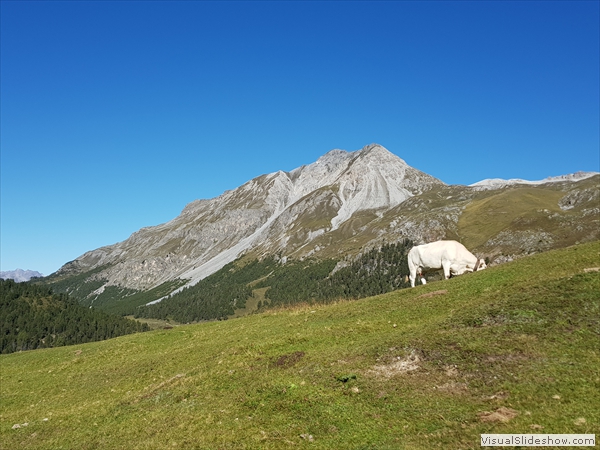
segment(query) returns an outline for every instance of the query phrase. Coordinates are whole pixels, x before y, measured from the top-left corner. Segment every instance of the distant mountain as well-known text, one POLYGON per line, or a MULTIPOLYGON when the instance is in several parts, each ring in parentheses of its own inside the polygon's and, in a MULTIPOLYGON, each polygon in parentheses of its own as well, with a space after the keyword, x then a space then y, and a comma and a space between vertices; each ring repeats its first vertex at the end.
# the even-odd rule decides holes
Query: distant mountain
POLYGON ((29 280, 34 277, 44 277, 40 272, 29 270, 16 269, 12 271, 0 271, 0 279, 12 279, 17 282, 24 282, 29 280))
POLYGON ((101 306, 123 301, 137 305, 160 299, 169 293, 193 286, 205 278, 241 257, 247 262, 272 258, 283 263, 311 258, 318 261, 335 260, 343 264, 374 248, 407 240, 417 244, 442 239, 455 239, 495 264, 527 254, 599 239, 600 174, 592 173, 567 175, 534 182, 522 180, 485 180, 472 186, 450 185, 412 167, 380 145, 373 144, 356 151, 332 150, 313 163, 287 172, 281 171, 260 176, 213 199, 195 201, 187 205, 179 216, 164 224, 140 229, 123 242, 89 251, 45 279, 59 292, 68 292, 87 305, 101 306))
POLYGON ((579 181, 599 174, 599 172, 580 172, 582 171, 571 174, 558 176, 545 178, 546 179, 535 181, 531 181, 520 179, 511 179, 507 180, 498 178, 494 179, 486 179, 470 185, 472 187, 480 189, 501 189, 501 188, 513 185, 538 185, 555 182, 574 181, 579 181))

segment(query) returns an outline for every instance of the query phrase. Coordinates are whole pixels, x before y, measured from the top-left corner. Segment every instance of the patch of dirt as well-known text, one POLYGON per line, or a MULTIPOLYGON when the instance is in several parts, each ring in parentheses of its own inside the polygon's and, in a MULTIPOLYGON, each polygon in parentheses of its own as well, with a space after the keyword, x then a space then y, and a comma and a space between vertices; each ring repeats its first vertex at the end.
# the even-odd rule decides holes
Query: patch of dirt
POLYGON ((455 377, 459 375, 458 368, 454 365, 449 365, 444 367, 445 372, 446 376, 451 377, 455 377))
POLYGON ((375 365, 372 370, 367 371, 379 377, 390 378, 396 375, 414 371, 419 369, 421 360, 418 354, 413 350, 407 357, 397 357, 388 364, 382 365, 375 365))
POLYGON ((485 411, 478 413, 479 420, 482 422, 499 422, 504 423, 508 422, 519 414, 516 410, 510 408, 504 407, 499 407, 496 411, 492 412, 485 411))
POLYGON ((417 299, 420 298, 429 298, 438 295, 443 295, 448 293, 448 292, 445 288, 444 290, 440 290, 434 291, 418 296, 417 299))
POLYGON ((291 367, 298 363, 305 355, 305 353, 301 351, 299 351, 289 354, 283 355, 277 358, 274 358, 273 363, 274 366, 282 368, 286 368, 291 367))

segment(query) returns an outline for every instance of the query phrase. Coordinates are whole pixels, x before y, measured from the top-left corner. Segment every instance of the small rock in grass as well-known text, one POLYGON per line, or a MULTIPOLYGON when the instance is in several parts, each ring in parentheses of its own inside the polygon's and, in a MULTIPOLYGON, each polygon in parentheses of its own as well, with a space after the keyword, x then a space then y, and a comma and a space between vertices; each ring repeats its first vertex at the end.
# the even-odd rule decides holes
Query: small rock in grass
POLYGON ((582 417, 578 418, 574 421, 574 423, 575 425, 580 426, 586 424, 586 419, 582 417))
POLYGON ((491 400, 501 400, 505 399, 509 397, 509 393, 504 391, 500 391, 495 394, 489 397, 488 399, 491 400))

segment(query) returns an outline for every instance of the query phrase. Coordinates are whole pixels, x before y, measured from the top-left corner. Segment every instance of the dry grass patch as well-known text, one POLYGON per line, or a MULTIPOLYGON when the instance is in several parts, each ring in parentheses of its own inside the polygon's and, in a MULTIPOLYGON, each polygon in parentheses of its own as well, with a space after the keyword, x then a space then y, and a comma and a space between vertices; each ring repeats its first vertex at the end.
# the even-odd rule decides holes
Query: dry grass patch
POLYGON ((387 379, 410 372, 416 371, 420 368, 421 362, 421 358, 416 350, 411 350, 410 354, 403 357, 397 356, 387 363, 373 366, 374 367, 366 372, 377 377, 387 379))
POLYGON ((484 411, 478 414, 478 417, 481 422, 497 422, 506 423, 519 415, 519 412, 511 408, 505 407, 501 407, 492 412, 484 411))

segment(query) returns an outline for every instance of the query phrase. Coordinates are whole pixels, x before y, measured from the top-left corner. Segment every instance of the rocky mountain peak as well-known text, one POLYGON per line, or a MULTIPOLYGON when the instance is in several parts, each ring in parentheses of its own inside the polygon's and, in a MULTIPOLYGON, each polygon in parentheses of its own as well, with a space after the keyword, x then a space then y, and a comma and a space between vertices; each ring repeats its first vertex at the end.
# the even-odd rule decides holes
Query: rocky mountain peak
POLYGON ((102 265, 109 267, 101 273, 107 284, 139 289, 146 289, 177 277, 189 279, 192 284, 218 270, 244 252, 276 241, 279 250, 285 255, 288 242, 295 242, 294 249, 301 247, 315 236, 334 231, 358 212, 368 210, 383 211, 397 206, 410 197, 444 183, 409 166, 400 158, 378 144, 372 144, 353 152, 337 149, 328 152, 312 163, 287 172, 279 171, 257 177, 212 199, 194 201, 187 205, 179 216, 164 224, 139 230, 125 241, 86 253, 61 269, 65 272, 92 270, 102 265), (307 214, 314 216, 307 224, 307 214), (308 228, 314 230, 306 234, 308 228))
MULTIPOLYGON (((421 214, 437 207, 438 199, 451 199, 455 190, 460 192, 463 203, 481 190, 476 187, 452 187, 429 175, 410 166, 402 159, 377 143, 352 152, 337 149, 330 151, 312 163, 287 172, 279 171, 257 177, 212 199, 194 201, 187 205, 179 216, 164 224, 140 229, 123 242, 90 251, 59 269, 59 276, 75 276, 88 271, 91 281, 103 280, 105 286, 119 286, 133 289, 146 290, 177 278, 186 279, 191 286, 243 254, 303 257, 330 247, 332 254, 340 255, 343 240, 346 249, 355 248, 358 236, 366 244, 383 236, 407 236, 412 239, 436 239, 455 229, 465 205, 439 208, 440 219, 421 214), (431 191, 438 193, 424 200, 418 197, 431 191)), ((572 208, 589 201, 590 193, 579 197, 571 192, 564 208, 572 208)))
POLYGON ((369 155, 376 157, 389 157, 391 156, 400 159, 395 155, 381 145, 376 143, 372 143, 355 152, 360 155, 365 157, 369 155))

